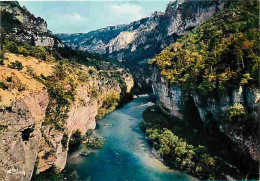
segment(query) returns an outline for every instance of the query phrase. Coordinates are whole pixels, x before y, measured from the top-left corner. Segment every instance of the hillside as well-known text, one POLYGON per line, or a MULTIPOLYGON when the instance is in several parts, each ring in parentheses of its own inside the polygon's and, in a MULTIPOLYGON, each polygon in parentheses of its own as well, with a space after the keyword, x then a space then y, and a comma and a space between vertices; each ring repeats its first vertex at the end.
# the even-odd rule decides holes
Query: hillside
POLYGON ((144 85, 149 84, 150 76, 151 72, 147 66, 147 61, 161 51, 165 47, 174 42, 180 37, 212 17, 214 14, 223 9, 223 1, 188 1, 190 0, 182 1, 178 1, 169 2, 165 12, 155 12, 149 17, 134 22, 127 25, 121 25, 104 28, 87 33, 71 34, 58 34, 56 35, 63 43, 76 49, 108 55, 118 60, 123 62, 125 66, 131 69, 138 85, 144 85), (141 75, 140 72, 144 72, 141 75))
POLYGON ((114 110, 126 97, 133 86, 133 79, 130 73, 117 64, 114 64, 106 58, 95 55, 74 50, 65 46, 58 40, 53 35, 47 28, 47 24, 43 19, 35 17, 24 8, 20 7, 19 2, 1 2, 1 17, 3 24, 1 31, 0 81, 0 136, 2 140, 0 144, 0 180, 30 180, 33 174, 37 178, 35 175, 53 168, 58 172, 64 169, 66 164, 69 147, 70 138, 77 132, 83 135, 90 130, 95 129, 97 119, 114 110))
POLYGON ((197 175, 204 180, 212 176, 216 179, 228 179, 222 176, 229 175, 236 179, 257 179, 259 175, 259 124, 260 106, 259 75, 260 71, 259 62, 259 2, 252 0, 238 2, 227 2, 223 11, 219 13, 207 22, 196 28, 190 33, 177 40, 177 42, 170 45, 148 63, 153 67, 152 83, 153 91, 157 98, 157 104, 161 111, 155 113, 163 115, 163 119, 152 117, 153 112, 149 110, 144 114, 146 118, 146 133, 154 145, 159 145, 157 149, 161 150, 164 156, 177 165, 184 162, 176 163, 175 159, 185 160, 186 165, 181 165, 184 169, 197 175), (205 162, 198 162, 195 144, 199 148, 200 144, 205 145, 213 156, 217 156, 210 158, 208 154, 205 162), (191 144, 192 148, 188 146, 176 146, 169 141, 165 143, 163 142, 164 134, 176 142, 182 144, 183 139, 191 144), (230 175, 229 170, 224 164, 228 163, 238 170, 230 175), (191 150, 196 152, 190 155, 183 154, 191 150), (181 141, 173 136, 180 135, 181 141), (197 169, 203 169, 202 173, 196 172, 197 169), (183 153, 179 153, 178 149, 184 149, 183 153), (185 122, 185 126, 181 124, 178 120, 185 122), (200 168, 194 166, 194 161, 200 168), (168 153, 163 149, 169 149, 168 153), (164 132, 166 128, 170 130, 164 132), (226 161, 218 161, 218 159, 226 161))

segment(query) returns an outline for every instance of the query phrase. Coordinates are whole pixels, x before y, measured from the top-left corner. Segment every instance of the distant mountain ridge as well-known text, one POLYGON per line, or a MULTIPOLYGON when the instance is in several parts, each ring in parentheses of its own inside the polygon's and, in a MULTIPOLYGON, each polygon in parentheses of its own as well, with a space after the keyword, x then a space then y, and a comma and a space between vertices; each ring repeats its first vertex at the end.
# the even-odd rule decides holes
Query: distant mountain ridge
POLYGON ((87 51, 94 53, 107 54, 115 58, 120 61, 125 61, 132 65, 135 65, 137 60, 138 62, 147 58, 151 58, 163 48, 173 42, 179 37, 212 17, 217 12, 223 8, 224 1, 219 0, 217 1, 197 1, 184 0, 180 1, 175 1, 168 4, 165 12, 154 12, 151 16, 131 23, 127 25, 123 25, 111 26, 86 33, 66 34, 56 34, 57 37, 62 40, 63 43, 77 49, 87 51), (131 60, 134 63, 130 63, 131 60))
POLYGON ((107 55, 112 58, 124 63, 134 74, 136 83, 142 87, 150 87, 150 79, 151 71, 147 65, 148 60, 156 55, 164 48, 175 41, 184 34, 188 33, 194 28, 213 17, 213 15, 223 9, 225 1, 221 0, 213 1, 206 1, 176 0, 168 4, 165 12, 154 12, 151 16, 131 23, 126 25, 111 26, 86 33, 68 34, 55 34, 64 44, 74 48, 80 50, 107 55))

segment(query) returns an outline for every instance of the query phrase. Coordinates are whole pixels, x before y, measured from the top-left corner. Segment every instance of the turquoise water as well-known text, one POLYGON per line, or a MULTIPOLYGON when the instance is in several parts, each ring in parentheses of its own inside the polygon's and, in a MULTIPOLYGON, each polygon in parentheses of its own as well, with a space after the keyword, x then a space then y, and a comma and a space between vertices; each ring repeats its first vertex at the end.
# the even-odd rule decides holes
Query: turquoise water
POLYGON ((140 123, 142 119, 142 113, 147 107, 148 98, 139 98, 114 111, 101 120, 97 121, 97 129, 92 133, 95 135, 104 137, 106 142, 104 147, 91 153, 88 157, 82 157, 79 155, 79 151, 72 153, 68 159, 68 167, 76 170, 81 180, 83 179, 89 178, 94 181, 123 181, 127 180, 144 181, 155 181, 190 180, 197 180, 187 175, 187 174, 171 170, 164 166, 160 160, 155 157, 155 152, 147 143, 144 135, 140 128, 140 123))

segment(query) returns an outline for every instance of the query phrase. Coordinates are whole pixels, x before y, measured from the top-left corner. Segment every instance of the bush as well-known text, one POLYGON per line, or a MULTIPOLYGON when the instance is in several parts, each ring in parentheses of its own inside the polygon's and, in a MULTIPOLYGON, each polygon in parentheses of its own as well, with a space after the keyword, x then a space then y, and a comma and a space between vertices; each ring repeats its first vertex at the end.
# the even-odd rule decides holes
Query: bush
POLYGON ((29 51, 24 48, 25 47, 19 46, 18 50, 18 54, 22 54, 24 56, 28 56, 30 54, 29 51))
POLYGON ((85 146, 88 148, 97 149, 99 149, 103 147, 105 143, 104 139, 103 138, 93 137, 95 138, 90 138, 87 142, 85 146))
POLYGON ((18 51, 18 47, 16 43, 12 41, 7 41, 4 46, 4 49, 8 50, 13 53, 17 53, 18 51))
POLYGON ((237 120, 241 120, 241 119, 245 118, 246 114, 246 111, 244 107, 242 106, 244 105, 238 104, 235 105, 227 109, 225 114, 229 121, 237 120))
POLYGON ((85 148, 81 151, 80 155, 84 156, 88 156, 90 154, 90 150, 85 148))
POLYGON ((17 61, 13 62, 11 62, 8 66, 8 67, 13 69, 22 70, 23 68, 23 66, 21 62, 17 61))
POLYGON ((8 88, 8 87, 4 82, 0 82, 0 88, 4 90, 7 90, 8 88))
POLYGON ((194 29, 191 33, 185 35, 176 42, 170 45, 148 63, 155 66, 159 69, 161 76, 171 84, 175 84, 184 90, 191 93, 195 92, 202 97, 210 97, 217 98, 224 95, 229 91, 241 85, 252 86, 257 87, 259 76, 258 71, 259 59, 259 23, 259 18, 258 13, 260 7, 253 3, 253 0, 246 1, 236 1, 236 7, 227 2, 225 9, 219 13, 212 19, 194 29))
POLYGON ((31 47, 31 56, 44 60, 46 60, 46 57, 48 53, 46 51, 43 47, 31 47))
POLYGON ((2 49, 0 52, 0 65, 4 65, 4 51, 2 49))
POLYGON ((12 82, 12 77, 7 77, 6 80, 8 82, 12 82))

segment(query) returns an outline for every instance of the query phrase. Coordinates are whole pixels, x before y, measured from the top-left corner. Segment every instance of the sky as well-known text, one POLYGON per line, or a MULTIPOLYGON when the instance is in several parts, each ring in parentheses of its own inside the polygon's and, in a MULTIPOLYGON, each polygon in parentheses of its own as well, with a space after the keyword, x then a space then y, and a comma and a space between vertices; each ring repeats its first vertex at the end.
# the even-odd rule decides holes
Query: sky
POLYGON ((101 0, 92 0, 90 1, 19 1, 21 6, 25 6, 29 11, 37 17, 42 17, 47 23, 48 29, 55 33, 86 33, 90 31, 109 26, 112 26, 120 24, 127 24, 140 19, 146 17, 150 16, 153 12, 158 11, 165 11, 166 7, 170 0, 139 0, 125 1, 115 0, 111 1, 101 0))

